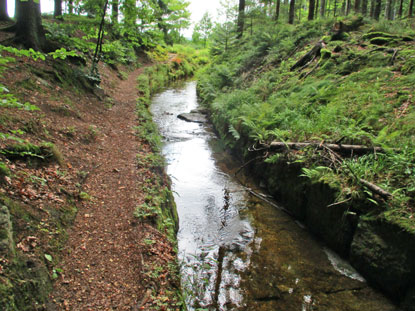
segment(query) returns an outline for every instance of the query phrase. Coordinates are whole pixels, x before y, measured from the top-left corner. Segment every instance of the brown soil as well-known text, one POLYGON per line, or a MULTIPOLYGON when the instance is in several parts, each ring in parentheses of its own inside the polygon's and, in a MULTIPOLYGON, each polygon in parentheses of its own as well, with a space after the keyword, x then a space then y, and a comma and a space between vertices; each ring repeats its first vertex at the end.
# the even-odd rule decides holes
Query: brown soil
MULTIPOLYGON (((134 128, 137 124, 135 105, 138 94, 136 79, 143 69, 133 70, 123 82, 119 79, 116 72, 104 66, 100 68, 103 78, 102 86, 109 97, 99 99, 90 93, 74 93, 73 89, 60 86, 49 80, 41 79, 26 69, 28 65, 50 73, 50 66, 22 59, 13 70, 4 74, 3 83, 11 89, 14 94, 20 94, 21 99, 38 105, 42 112, 3 111, 10 122, 0 126, 0 130, 22 128, 29 120, 39 128, 38 133, 28 133, 23 136, 34 143, 45 140, 54 142, 64 156, 64 165, 50 164, 45 167, 31 167, 24 162, 13 162, 2 158, 16 177, 23 172, 32 176, 47 176, 48 186, 35 186, 12 177, 0 189, 3 194, 38 208, 53 204, 59 209, 75 198, 79 198, 76 203, 78 212, 73 225, 68 232, 68 239, 61 253, 62 260, 58 265, 60 273, 54 284, 54 289, 45 308, 49 310, 168 310, 175 310, 177 302, 171 293, 177 291, 178 280, 167 264, 175 262, 175 254, 173 246, 164 235, 154 228, 154 224, 142 222, 133 216, 136 206, 144 202, 145 193, 142 186, 145 179, 155 177, 148 169, 137 166, 136 154, 150 151, 148 144, 136 137, 134 128), (31 90, 26 87, 28 82, 34 86, 31 90), (155 267, 160 267, 156 273, 151 273, 155 267)), ((47 251, 47 241, 39 234, 40 247, 47 251)), ((22 242, 20 249, 29 256, 36 250, 28 249, 22 242)), ((26 242, 28 233, 21 233, 19 239, 26 242)))

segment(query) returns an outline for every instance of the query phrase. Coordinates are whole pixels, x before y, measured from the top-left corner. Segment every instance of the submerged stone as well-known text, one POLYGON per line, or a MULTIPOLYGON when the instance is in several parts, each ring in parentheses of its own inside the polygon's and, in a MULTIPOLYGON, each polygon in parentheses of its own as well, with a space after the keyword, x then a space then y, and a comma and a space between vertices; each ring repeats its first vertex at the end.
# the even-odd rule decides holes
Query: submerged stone
POLYGON ((183 113, 178 115, 178 118, 185 121, 189 122, 202 123, 206 123, 207 121, 207 120, 206 116, 200 113, 195 112, 191 112, 189 113, 183 113))

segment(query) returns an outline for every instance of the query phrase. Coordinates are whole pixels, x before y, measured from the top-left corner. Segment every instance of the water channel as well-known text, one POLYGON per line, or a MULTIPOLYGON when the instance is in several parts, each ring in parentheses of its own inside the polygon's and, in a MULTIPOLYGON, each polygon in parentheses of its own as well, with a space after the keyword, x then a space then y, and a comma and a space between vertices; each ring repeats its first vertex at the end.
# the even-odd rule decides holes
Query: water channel
POLYGON ((253 195, 251 189, 255 189, 255 193, 263 193, 245 176, 235 174, 239 166, 222 148, 210 125, 186 122, 177 118, 179 114, 189 112, 197 108, 196 82, 189 82, 165 91, 154 97, 151 108, 154 118, 164 139, 163 153, 167 161, 167 172, 171 177, 180 221, 178 237, 179 259, 181 264, 182 284, 188 310, 264 310, 299 311, 320 310, 331 311, 342 310, 389 311, 398 309, 379 293, 369 287, 363 278, 349 265, 313 238, 302 225, 271 204, 253 195))

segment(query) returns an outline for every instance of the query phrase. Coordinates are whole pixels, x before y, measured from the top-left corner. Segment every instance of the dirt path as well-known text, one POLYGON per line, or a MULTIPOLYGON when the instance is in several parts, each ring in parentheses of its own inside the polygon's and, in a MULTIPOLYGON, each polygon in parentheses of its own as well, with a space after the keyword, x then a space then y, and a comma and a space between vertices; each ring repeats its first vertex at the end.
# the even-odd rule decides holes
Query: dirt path
POLYGON ((133 129, 137 122, 135 114, 135 104, 137 96, 136 79, 143 69, 138 69, 130 73, 128 78, 112 90, 115 105, 98 118, 100 132, 96 143, 88 147, 84 154, 79 155, 85 163, 86 174, 83 189, 92 199, 85 201, 79 209, 74 225, 70 231, 63 261, 63 276, 56 284, 51 300, 53 305, 49 309, 66 310, 139 310, 146 291, 145 285, 141 280, 143 260, 143 238, 151 231, 157 234, 151 227, 140 224, 134 219, 133 212, 136 206, 143 201, 143 195, 139 185, 143 175, 136 166, 136 154, 147 147, 138 142, 133 129))

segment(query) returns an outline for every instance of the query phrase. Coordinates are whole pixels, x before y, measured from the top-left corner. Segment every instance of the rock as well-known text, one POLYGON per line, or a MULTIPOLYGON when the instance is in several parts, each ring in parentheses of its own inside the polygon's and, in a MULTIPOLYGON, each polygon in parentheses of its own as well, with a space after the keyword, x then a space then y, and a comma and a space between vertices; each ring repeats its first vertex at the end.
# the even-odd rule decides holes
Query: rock
POLYGON ((353 266, 359 270, 362 274, 370 283, 375 284, 392 297, 399 301, 406 297, 406 301, 413 299, 414 292, 409 296, 410 289, 415 287, 414 281, 415 277, 415 235, 405 231, 399 226, 383 220, 360 220, 351 246, 350 260, 353 266))
POLYGON ((195 113, 191 112, 189 113, 183 113, 178 115, 178 118, 185 121, 189 122, 202 123, 206 123, 207 121, 207 120, 206 116, 200 113, 195 113))
POLYGON ((191 110, 190 114, 191 113, 197 113, 207 115, 208 113, 208 109, 204 108, 200 108, 201 107, 191 110))

